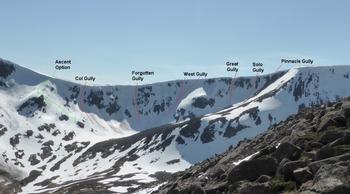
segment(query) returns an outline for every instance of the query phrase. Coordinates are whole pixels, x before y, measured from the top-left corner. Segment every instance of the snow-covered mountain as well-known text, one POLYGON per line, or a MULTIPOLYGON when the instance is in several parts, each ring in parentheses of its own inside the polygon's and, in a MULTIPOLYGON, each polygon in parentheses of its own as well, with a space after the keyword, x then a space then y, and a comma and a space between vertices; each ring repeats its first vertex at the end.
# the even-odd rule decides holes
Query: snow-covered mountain
POLYGON ((81 189, 88 191, 130 192, 146 183, 157 179, 160 171, 175 172, 186 168, 195 163, 222 152, 243 139, 253 137, 264 131, 271 125, 279 122, 296 113, 299 108, 329 101, 335 101, 341 97, 350 96, 349 79, 350 66, 308 67, 297 68, 256 77, 223 78, 196 80, 179 80, 140 86, 87 86, 48 77, 4 60, 0 60, 0 146, 2 157, 0 161, 0 170, 10 173, 13 178, 21 181, 23 193, 56 192, 71 192, 81 189))

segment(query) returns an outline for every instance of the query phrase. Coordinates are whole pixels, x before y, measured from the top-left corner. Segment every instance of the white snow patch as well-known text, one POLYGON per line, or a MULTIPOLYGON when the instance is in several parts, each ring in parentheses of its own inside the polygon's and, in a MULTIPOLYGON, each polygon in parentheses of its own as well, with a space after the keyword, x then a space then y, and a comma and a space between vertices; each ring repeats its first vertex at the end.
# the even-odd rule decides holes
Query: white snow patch
POLYGON ((199 87, 201 88, 198 88, 194 90, 190 93, 183 99, 182 100, 179 105, 178 107, 187 107, 191 105, 194 98, 196 98, 200 97, 205 96, 207 95, 204 89, 202 88, 204 87, 199 87))
POLYGON ((161 184, 154 186, 156 187, 146 189, 139 191, 138 191, 134 194, 148 194, 158 190, 161 186, 165 185, 167 182, 161 184))
POLYGON ((238 162, 233 162, 233 164, 237 166, 237 164, 238 166, 241 162, 250 160, 251 158, 259 153, 259 151, 251 155, 247 156, 247 157, 237 161, 238 162))

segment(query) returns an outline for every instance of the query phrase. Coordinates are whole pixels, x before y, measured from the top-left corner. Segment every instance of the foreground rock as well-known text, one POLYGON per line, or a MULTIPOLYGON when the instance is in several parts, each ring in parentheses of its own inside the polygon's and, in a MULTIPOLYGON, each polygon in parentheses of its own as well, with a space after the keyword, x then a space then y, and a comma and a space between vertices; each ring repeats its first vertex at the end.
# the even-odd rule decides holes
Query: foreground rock
POLYGON ((270 158, 257 159, 248 161, 245 161, 234 167, 233 168, 229 173, 227 178, 229 182, 234 182, 242 180, 248 180, 253 181, 260 177, 262 175, 273 175, 275 172, 277 168, 277 163, 276 159, 272 158, 268 157, 270 158))
POLYGON ((7 173, 0 170, 0 193, 9 194, 15 194, 21 191, 21 185, 15 180, 7 173))

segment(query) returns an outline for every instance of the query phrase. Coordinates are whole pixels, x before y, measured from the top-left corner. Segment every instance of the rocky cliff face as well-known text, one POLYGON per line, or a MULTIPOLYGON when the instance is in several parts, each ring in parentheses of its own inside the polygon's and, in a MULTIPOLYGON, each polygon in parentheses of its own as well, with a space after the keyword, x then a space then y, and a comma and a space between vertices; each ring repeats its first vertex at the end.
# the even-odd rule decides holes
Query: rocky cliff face
POLYGON ((241 141, 236 147, 229 150, 224 153, 201 162, 182 172, 177 172, 171 180, 152 193, 184 194, 189 193, 207 194, 226 193, 257 193, 261 194, 288 193, 317 194, 315 193, 340 194, 350 194, 350 98, 342 102, 330 103, 324 105, 300 110, 298 114, 289 117, 284 121, 271 127, 268 131, 254 138, 241 141))
MULTIPOLYGON (((42 94, 47 100, 56 102, 56 99, 52 99, 51 94, 58 97, 64 102, 57 102, 57 106, 61 108, 78 106, 77 108, 86 113, 94 114, 104 120, 121 122, 126 121, 131 128, 137 131, 140 131, 174 122, 178 122, 221 110, 250 97, 268 86, 286 73, 286 71, 282 71, 256 77, 240 78, 223 78, 188 80, 180 80, 157 83, 147 85, 131 86, 90 86, 57 79, 42 75, 0 58, 0 85, 6 86, 25 85, 30 87, 37 95, 32 98, 37 98, 42 94)), ((76 112, 66 111, 72 115, 76 112)))

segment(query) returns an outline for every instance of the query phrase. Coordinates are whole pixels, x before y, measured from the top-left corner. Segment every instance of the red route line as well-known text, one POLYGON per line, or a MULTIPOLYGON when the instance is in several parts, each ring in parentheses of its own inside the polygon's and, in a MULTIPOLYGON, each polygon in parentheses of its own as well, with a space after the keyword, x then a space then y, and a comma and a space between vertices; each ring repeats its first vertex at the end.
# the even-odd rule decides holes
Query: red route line
MULTIPOLYGON (((187 90, 183 89, 186 87, 184 87, 185 83, 185 80, 181 80, 180 82, 179 91, 176 97, 176 102, 171 105, 171 107, 166 110, 163 114, 169 115, 174 108, 177 108, 177 106, 183 98, 185 94, 189 92, 189 91, 193 91, 193 86, 196 84, 191 84, 187 90)), ((159 119, 154 122, 155 123, 157 121, 161 120, 159 119)))
POLYGON ((135 88, 134 91, 133 106, 134 112, 137 116, 137 119, 140 120, 140 114, 138 110, 137 98, 138 92, 138 84, 135 84, 137 85, 133 87, 135 88))
POLYGON ((254 96, 252 96, 254 92, 255 84, 256 80, 258 79, 259 73, 256 73, 256 74, 253 79, 254 79, 253 84, 251 81, 252 85, 251 89, 249 89, 248 93, 249 93, 248 97, 245 99, 247 100, 252 97, 254 96))
POLYGON ((80 103, 80 107, 79 107, 80 109, 90 121, 91 123, 93 120, 89 114, 87 114, 86 109, 84 112, 84 101, 83 103, 84 94, 86 91, 87 86, 87 82, 86 81, 82 87, 81 85, 81 91, 80 89, 79 94, 78 107, 80 103))
POLYGON ((256 86, 256 81, 259 75, 259 73, 257 73, 256 76, 254 76, 253 80, 254 78, 251 89, 248 91, 249 94, 247 99, 251 97, 252 97, 253 93, 254 93, 254 89, 256 86))
MULTIPOLYGON (((184 95, 185 94, 189 92, 189 91, 193 91, 194 90, 193 86, 195 86, 195 84, 191 84, 188 88, 188 89, 184 91, 182 89, 182 92, 180 96, 179 94, 179 98, 177 102, 180 102, 178 101, 182 100, 182 98, 184 95)), ((203 79, 197 78, 199 79, 195 79, 198 80, 205 80, 203 79)))
POLYGON ((180 85, 180 90, 178 95, 177 93, 176 99, 176 103, 172 105, 174 106, 179 103, 181 98, 184 94, 184 90, 183 92, 184 86, 184 80, 181 80, 180 85))
MULTIPOLYGON (((163 113, 168 115, 171 110, 179 103, 185 93, 192 89, 192 84, 184 93, 184 80, 181 80, 179 88, 180 89, 178 94, 176 97, 176 102, 172 104, 170 108, 166 109, 168 110, 163 113)), ((137 100, 138 90, 138 84, 136 84, 134 92, 133 105, 133 110, 136 114, 139 121, 140 119, 140 114, 138 110, 137 100)), ((80 90, 79 95, 78 106, 80 103, 80 108, 83 113, 84 111, 83 105, 84 107, 83 99, 84 93, 87 86, 85 81, 84 87, 83 85, 81 92, 80 90)), ((236 78, 237 72, 235 72, 235 74, 229 86, 229 103, 231 103, 232 95, 233 97, 233 92, 235 88, 234 83, 234 79, 236 78)), ((249 92, 250 92, 249 97, 253 94, 255 86, 255 83, 259 74, 260 73, 257 73, 252 84, 252 86, 249 92)), ((282 64, 281 64, 277 67, 276 72, 282 67, 282 64)))
MULTIPOLYGON (((176 103, 172 104, 170 108, 166 109, 168 110, 163 113, 164 114, 169 114, 170 111, 176 107, 176 104, 178 104, 183 94, 183 89, 184 81, 181 81, 180 83, 180 87, 178 88, 180 88, 179 92, 176 97, 176 103)), ((137 116, 138 120, 140 120, 140 113, 138 111, 137 99, 138 97, 138 85, 135 86, 135 87, 133 99, 133 111, 137 116)))
MULTIPOLYGON (((172 103, 170 107, 165 111, 162 113, 160 113, 164 115, 162 116, 168 116, 175 107, 176 109, 176 106, 179 102, 180 101, 182 96, 183 96, 183 89, 184 81, 182 80, 178 83, 180 83, 179 89, 176 96, 175 101, 175 103, 172 103)), ((155 119, 152 124, 153 125, 159 121, 161 119, 159 118, 157 119, 155 119)), ((176 82, 175 85, 177 84, 176 82)))
POLYGON ((81 89, 79 93, 79 95, 78 106, 80 103, 80 108, 82 112, 84 112, 83 107, 84 107, 83 96, 84 98, 84 93, 86 89, 87 85, 86 86, 86 81, 83 86, 82 85, 81 89))
MULTIPOLYGON (((195 84, 191 84, 186 91, 184 88, 186 87, 184 87, 185 83, 185 80, 181 80, 180 82, 179 91, 177 95, 176 94, 176 99, 175 103, 171 103, 173 104, 164 112, 161 114, 169 115, 174 108, 177 108, 178 103, 179 105, 180 100, 182 100, 185 94, 189 92, 189 91, 193 91, 193 86, 195 86, 195 84)), ((152 125, 161 119, 159 118, 153 122, 152 125)), ((199 78, 198 80, 200 80, 199 78)))
POLYGON ((235 81, 234 81, 236 77, 237 73, 237 71, 236 71, 234 76, 232 80, 231 78, 231 82, 229 86, 229 104, 231 104, 232 100, 233 92, 235 88, 235 84, 234 86, 235 81))
POLYGON ((185 80, 183 80, 181 81, 181 85, 180 89, 182 90, 180 90, 178 95, 177 96, 176 103, 172 105, 174 106, 180 102, 180 100, 182 100, 185 94, 189 92, 189 91, 193 91, 193 86, 196 84, 192 84, 186 89, 188 90, 184 90, 185 80))
MULTIPOLYGON (((182 98, 184 94, 191 90, 193 85, 186 90, 186 92, 184 92, 184 81, 183 79, 180 83, 179 92, 177 96, 176 97, 176 102, 172 104, 172 106, 166 110, 163 114, 169 114, 169 113, 179 102, 182 98)), ((229 86, 229 103, 231 103, 231 101, 235 87, 234 84, 235 83, 234 80, 236 78, 237 72, 235 72, 235 74, 229 86)), ((138 86, 136 84, 134 95, 134 107, 133 105, 134 110, 137 114, 138 119, 140 119, 140 113, 138 112, 137 97, 138 90, 138 86)), ((256 88, 256 83, 255 83, 259 75, 259 73, 257 73, 256 76, 254 76, 252 83, 251 89, 248 92, 249 94, 247 99, 251 97, 254 91, 255 86, 256 88)), ((283 64, 279 65, 275 71, 276 72, 283 66, 281 65, 283 64)))
MULTIPOLYGON (((259 74, 258 72, 254 78, 254 81, 253 82, 254 86, 252 86, 251 90, 253 90, 255 87, 255 83, 254 82, 256 82, 257 78, 259 75, 259 74)), ((283 65, 284 64, 280 64, 276 69, 274 73, 276 73, 279 69, 280 71, 280 69, 283 65)), ((251 91, 248 97, 251 97, 254 91, 252 91, 251 91)))
POLYGON ((277 68, 275 71, 276 72, 281 68, 283 64, 281 63, 277 68))
POLYGON ((175 103, 171 103, 173 104, 162 114, 168 115, 172 109, 173 110, 175 107, 176 109, 176 106, 180 101, 182 98, 184 94, 184 90, 183 92, 184 86, 184 80, 182 80, 178 83, 180 83, 179 89, 179 93, 178 91, 175 99, 175 103))

